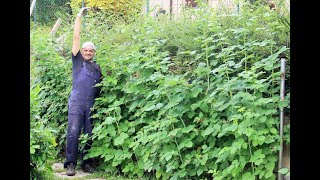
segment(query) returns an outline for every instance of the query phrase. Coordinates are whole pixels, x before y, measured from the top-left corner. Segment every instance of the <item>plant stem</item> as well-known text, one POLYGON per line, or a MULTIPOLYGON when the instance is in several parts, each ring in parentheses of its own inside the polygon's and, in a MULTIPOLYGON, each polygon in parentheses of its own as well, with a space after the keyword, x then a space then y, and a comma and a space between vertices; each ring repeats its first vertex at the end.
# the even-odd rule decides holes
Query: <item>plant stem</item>
MULTIPOLYGON (((249 138, 248 137, 248 142, 250 154, 251 159, 252 157, 252 152, 249 138)), ((254 173, 254 166, 253 162, 251 162, 252 172, 253 175, 254 173)))
POLYGON ((185 128, 186 126, 182 118, 180 117, 179 117, 184 126, 185 128))
POLYGON ((183 162, 183 161, 180 150, 179 149, 178 144, 176 140, 176 139, 175 137, 174 141, 177 147, 179 155, 181 162, 182 164, 183 162))
MULTIPOLYGON (((209 61, 208 58, 209 60, 208 55, 208 43, 209 42, 205 41, 206 48, 205 49, 206 63, 208 69, 210 69, 209 61)), ((207 76, 207 89, 205 94, 207 94, 210 86, 210 72, 207 76)), ((205 36, 206 39, 207 34, 206 30, 204 34, 205 36)))
MULTIPOLYGON (((120 130, 119 125, 117 120, 116 118, 116 123, 118 131, 119 134, 120 132, 120 130)), ((113 110, 114 116, 115 119, 115 112, 113 110)))

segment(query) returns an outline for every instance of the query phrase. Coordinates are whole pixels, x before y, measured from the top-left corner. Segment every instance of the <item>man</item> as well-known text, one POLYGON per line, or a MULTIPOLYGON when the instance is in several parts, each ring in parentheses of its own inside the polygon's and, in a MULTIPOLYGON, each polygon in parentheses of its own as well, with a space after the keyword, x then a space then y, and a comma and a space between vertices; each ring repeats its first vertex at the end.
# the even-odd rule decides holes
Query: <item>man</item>
MULTIPOLYGON (((75 21, 74 30, 72 52, 72 88, 68 103, 68 123, 66 147, 66 159, 64 163, 64 168, 68 168, 66 174, 69 176, 74 176, 77 163, 78 148, 80 132, 83 127, 83 133, 91 136, 92 132, 92 122, 90 109, 93 105, 96 98, 100 92, 100 88, 94 86, 101 81, 101 70, 99 65, 93 60, 96 50, 95 45, 91 42, 84 42, 80 51, 80 37, 81 17, 84 11, 89 8, 81 8, 80 12, 78 13, 75 21)), ((83 161, 81 166, 85 172, 90 172, 94 171, 91 158, 83 161)), ((82 153, 82 158, 84 157, 85 153, 90 147, 92 142, 87 142, 84 148, 84 153, 82 153)))

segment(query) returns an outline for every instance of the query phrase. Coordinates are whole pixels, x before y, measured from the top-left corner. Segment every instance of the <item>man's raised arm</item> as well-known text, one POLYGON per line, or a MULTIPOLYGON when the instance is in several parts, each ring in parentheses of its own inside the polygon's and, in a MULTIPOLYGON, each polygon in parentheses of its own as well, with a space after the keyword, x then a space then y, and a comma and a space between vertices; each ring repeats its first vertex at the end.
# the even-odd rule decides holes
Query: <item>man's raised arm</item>
POLYGON ((72 51, 73 55, 75 56, 78 52, 80 48, 80 37, 81 21, 81 17, 84 11, 90 8, 88 7, 83 7, 83 9, 82 7, 77 15, 74 26, 73 42, 72 51))

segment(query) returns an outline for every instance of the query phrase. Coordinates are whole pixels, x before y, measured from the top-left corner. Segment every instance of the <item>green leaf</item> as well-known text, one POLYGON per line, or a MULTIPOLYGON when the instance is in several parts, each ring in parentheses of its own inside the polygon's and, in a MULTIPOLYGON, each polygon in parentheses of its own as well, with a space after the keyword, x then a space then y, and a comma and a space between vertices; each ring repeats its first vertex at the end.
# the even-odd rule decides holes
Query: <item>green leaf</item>
POLYGON ((267 178, 272 177, 270 176, 274 175, 272 171, 273 170, 268 170, 265 175, 264 177, 267 178))
POLYGON ((252 174, 250 173, 252 172, 247 172, 245 173, 244 173, 241 179, 246 180, 255 180, 255 176, 252 174))
MULTIPOLYGON (((115 118, 113 117, 105 117, 107 118, 103 121, 107 123, 105 124, 112 124, 115 120, 115 118)), ((100 128, 101 128, 101 127, 100 126, 100 128)), ((98 132, 98 129, 97 130, 98 132)))
POLYGON ((245 141, 242 145, 243 150, 244 149, 247 149, 248 145, 247 141, 246 143, 245 141))
POLYGON ((161 109, 159 108, 163 107, 164 104, 163 103, 159 103, 156 105, 156 109, 161 109))
POLYGON ((249 137, 251 136, 254 131, 252 128, 246 128, 244 132, 243 133, 249 137))
POLYGON ((285 174, 289 172, 289 169, 287 168, 283 168, 278 171, 280 174, 285 174))
POLYGON ((99 140, 106 137, 108 133, 108 129, 101 129, 101 132, 98 136, 98 140, 99 140))
POLYGON ((115 137, 116 135, 116 131, 114 126, 112 125, 108 125, 107 129, 109 134, 111 137, 115 137))
POLYGON ((272 134, 278 134, 278 131, 274 128, 270 128, 272 129, 269 129, 272 134))
POLYGON ((111 160, 114 156, 113 154, 108 154, 104 156, 104 162, 111 160))
POLYGON ((259 174, 259 179, 263 179, 262 178, 265 174, 267 171, 261 171, 259 174))
POLYGON ((173 130, 167 135, 170 136, 174 136, 172 137, 176 136, 176 135, 180 130, 180 128, 178 128, 173 130))
POLYGON ((205 112, 209 112, 209 108, 207 103, 203 102, 200 106, 200 109, 205 112))
POLYGON ((179 144, 178 149, 180 150, 184 148, 185 147, 192 147, 193 144, 191 139, 186 139, 184 140, 179 144))
POLYGON ((192 117, 196 114, 195 111, 187 111, 188 118, 194 118, 192 117))
POLYGON ((275 163, 271 162, 267 162, 265 165, 266 169, 269 170, 273 170, 275 166, 275 163))
POLYGON ((197 175, 199 176, 203 173, 204 169, 202 167, 201 165, 197 171, 197 175))
POLYGON ((202 90, 203 92, 203 88, 200 86, 194 86, 196 87, 192 88, 191 92, 191 96, 194 98, 198 97, 198 95, 202 90))
POLYGON ((121 145, 128 136, 126 133, 121 133, 120 136, 116 137, 114 140, 114 145, 117 145, 115 146, 120 145, 121 145))
POLYGON ((34 149, 40 149, 40 145, 32 145, 31 147, 34 149))
POLYGON ((123 172, 128 172, 133 170, 134 168, 134 164, 132 163, 128 163, 122 171, 123 172))
POLYGON ((263 159, 258 159, 254 161, 255 166, 256 165, 260 165, 263 161, 263 159))
POLYGON ((204 137, 207 136, 213 132, 214 130, 214 129, 211 124, 200 134, 204 137))
POLYGON ((262 116, 259 118, 259 122, 263 123, 267 120, 266 116, 262 116))
POLYGON ((150 111, 154 109, 155 109, 156 106, 154 104, 149 107, 144 110, 146 111, 150 111))
POLYGON ((168 161, 172 158, 172 154, 170 153, 168 153, 165 157, 166 161, 168 161))
POLYGON ((193 145, 192 141, 190 141, 186 143, 185 146, 186 147, 192 147, 193 145))
POLYGON ((183 176, 184 178, 187 174, 186 170, 183 170, 179 171, 179 177, 183 178, 183 176))
POLYGON ((156 178, 159 179, 160 178, 162 174, 161 171, 157 170, 159 171, 156 171, 156 178))
POLYGON ((35 153, 35 149, 30 148, 32 149, 30 149, 30 154, 34 154, 35 153))
POLYGON ((195 127, 195 125, 189 125, 186 127, 181 129, 181 132, 184 133, 188 133, 194 129, 195 127))
POLYGON ((200 159, 200 164, 204 166, 204 164, 205 166, 208 159, 208 154, 204 154, 202 157, 201 161, 200 159))

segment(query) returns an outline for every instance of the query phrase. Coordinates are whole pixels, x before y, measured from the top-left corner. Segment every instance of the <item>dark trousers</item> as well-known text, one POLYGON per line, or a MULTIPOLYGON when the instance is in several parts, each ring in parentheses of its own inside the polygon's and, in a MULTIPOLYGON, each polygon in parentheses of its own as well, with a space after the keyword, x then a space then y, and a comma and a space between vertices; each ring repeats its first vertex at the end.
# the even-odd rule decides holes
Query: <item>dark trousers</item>
MULTIPOLYGON (((68 127, 67 131, 66 154, 66 159, 64 163, 64 167, 66 168, 68 164, 72 163, 77 166, 77 162, 79 143, 79 138, 82 128, 84 134, 88 134, 90 137, 92 134, 92 129, 93 129, 91 116, 90 111, 91 106, 92 107, 93 103, 93 99, 80 99, 72 98, 72 96, 69 100, 68 113, 68 127)), ((86 155, 86 151, 90 148, 92 144, 92 140, 89 140, 84 147, 83 151, 81 153, 81 158, 82 158, 86 155)), ((82 165, 86 164, 87 163, 91 163, 91 159, 88 159, 83 161, 82 165)))

